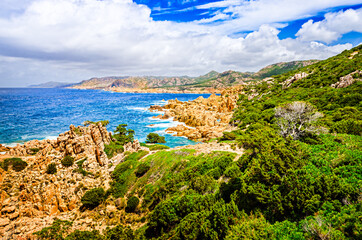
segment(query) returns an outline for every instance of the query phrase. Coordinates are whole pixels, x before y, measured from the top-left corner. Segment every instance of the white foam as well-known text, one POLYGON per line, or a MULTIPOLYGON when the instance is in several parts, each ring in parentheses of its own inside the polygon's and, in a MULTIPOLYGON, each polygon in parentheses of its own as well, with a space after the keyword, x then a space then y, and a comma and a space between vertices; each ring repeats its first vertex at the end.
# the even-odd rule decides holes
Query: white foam
POLYGON ((146 107, 128 107, 126 108, 130 110, 143 111, 148 111, 148 108, 146 107))
POLYGON ((57 140, 58 136, 49 136, 45 137, 45 139, 50 140, 57 140))
POLYGON ((177 126, 178 125, 177 122, 169 122, 165 123, 162 123, 151 125, 146 126, 149 128, 166 128, 164 129, 171 127, 177 126))
POLYGON ((20 142, 16 143, 6 143, 2 144, 3 146, 8 147, 14 147, 18 145, 18 144, 23 145, 23 143, 18 143, 20 142))
POLYGON ((156 101, 152 102, 152 105, 157 105, 162 106, 168 103, 168 101, 164 101, 160 100, 161 101, 156 101))

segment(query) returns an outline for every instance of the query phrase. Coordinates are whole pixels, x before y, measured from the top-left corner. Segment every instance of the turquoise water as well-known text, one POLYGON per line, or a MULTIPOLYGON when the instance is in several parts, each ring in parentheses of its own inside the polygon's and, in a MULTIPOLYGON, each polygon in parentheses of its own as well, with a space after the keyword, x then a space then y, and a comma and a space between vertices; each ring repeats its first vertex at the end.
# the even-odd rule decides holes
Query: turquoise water
POLYGON ((166 128, 177 125, 179 123, 168 120, 155 120, 150 117, 160 114, 158 113, 151 113, 146 109, 151 105, 162 105, 167 103, 161 100, 168 100, 176 98, 181 101, 186 101, 193 100, 200 96, 206 97, 210 94, 167 94, 145 93, 117 93, 98 90, 56 89, 32 89, 20 88, 16 89, 4 88, 0 88, 0 144, 12 145, 35 139, 54 139, 61 133, 69 130, 69 125, 73 124, 77 126, 88 120, 92 121, 109 120, 110 124, 106 127, 109 131, 113 131, 117 125, 123 123, 128 124, 128 128, 135 129, 135 138, 143 142, 148 134, 152 132, 165 136, 168 146, 172 147, 193 144, 194 142, 182 137, 174 137, 164 132, 166 128))

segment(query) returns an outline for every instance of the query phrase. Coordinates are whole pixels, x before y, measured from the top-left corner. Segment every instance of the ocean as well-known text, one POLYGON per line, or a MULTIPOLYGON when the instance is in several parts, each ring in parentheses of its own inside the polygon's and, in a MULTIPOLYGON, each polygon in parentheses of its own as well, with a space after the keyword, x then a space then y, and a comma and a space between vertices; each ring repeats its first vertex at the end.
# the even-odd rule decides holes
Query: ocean
POLYGON ((87 120, 92 121, 109 120, 110 124, 107 127, 108 131, 113 131, 120 124, 127 124, 129 128, 135 130, 135 138, 141 142, 145 142, 147 134, 154 132, 165 137, 168 146, 173 147, 194 144, 196 143, 183 137, 175 137, 164 132, 169 127, 181 124, 170 120, 156 120, 151 118, 161 113, 152 113, 147 110, 150 105, 165 105, 167 100, 176 98, 181 101, 186 101, 193 100, 200 96, 209 97, 211 94, 181 94, 159 93, 118 93, 99 90, 57 89, 6 88, 0 88, 0 143, 9 146, 35 139, 55 139, 61 133, 69 130, 69 125, 80 125, 87 120))

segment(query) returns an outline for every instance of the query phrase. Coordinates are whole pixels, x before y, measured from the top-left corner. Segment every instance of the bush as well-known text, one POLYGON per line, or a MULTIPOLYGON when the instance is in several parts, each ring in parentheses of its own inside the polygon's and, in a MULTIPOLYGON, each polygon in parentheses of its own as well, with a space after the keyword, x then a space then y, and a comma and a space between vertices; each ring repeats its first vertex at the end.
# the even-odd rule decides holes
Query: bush
POLYGON ((99 233, 100 232, 96 230, 90 231, 85 231, 75 230, 75 231, 68 235, 65 239, 66 240, 102 240, 106 239, 99 233))
POLYGON ((84 207, 90 209, 92 209, 96 207, 104 201, 106 196, 105 192, 103 188, 95 188, 88 191, 82 196, 81 201, 84 207))
POLYGON ((26 168, 28 164, 20 158, 7 158, 1 163, 0 164, 1 168, 2 168, 6 171, 7 171, 9 166, 12 166, 12 169, 17 172, 21 171, 26 168))
POLYGON ((130 240, 134 239, 134 234, 131 228, 130 227, 126 227, 126 228, 120 225, 118 225, 115 227, 106 229, 105 234, 107 240, 130 240))
POLYGON ((103 127, 107 126, 109 124, 109 120, 103 120, 95 122, 91 121, 88 121, 88 120, 82 123, 84 124, 82 125, 87 126, 91 124, 96 124, 101 123, 103 127))
POLYGON ((139 177, 143 176, 150 168, 150 165, 147 163, 141 163, 136 170, 135 173, 136 176, 139 177))
POLYGON ((109 159, 113 157, 114 155, 114 154, 118 153, 122 153, 124 150, 123 146, 119 144, 116 142, 109 142, 111 143, 107 145, 106 143, 104 146, 104 151, 109 159))
POLYGON ((222 141, 233 140, 235 140, 237 136, 234 132, 223 132, 223 136, 219 139, 222 141))
POLYGON ((139 203, 139 199, 135 196, 133 196, 128 199, 126 209, 125 209, 127 213, 133 212, 135 211, 139 203))
POLYGON ((43 228, 43 229, 32 234, 37 235, 38 238, 44 240, 52 239, 57 240, 63 240, 65 235, 68 233, 73 223, 65 220, 62 220, 55 218, 51 226, 43 228))
POLYGON ((362 126, 362 120, 347 119, 345 120, 339 121, 335 123, 331 129, 333 132, 350 134, 355 135, 362 135, 362 130, 361 132, 362 126))
POLYGON ((31 153, 29 154, 33 155, 37 155, 35 154, 38 153, 40 149, 38 148, 30 148, 31 153))
POLYGON ((72 166, 74 163, 74 158, 70 156, 65 156, 61 161, 61 162, 63 166, 68 167, 72 166))
POLYGON ((52 163, 48 165, 46 171, 47 174, 55 174, 57 171, 56 164, 54 163, 52 163))
POLYGON ((84 176, 86 176, 93 173, 87 171, 83 169, 83 164, 87 159, 87 157, 83 159, 76 162, 76 163, 78 167, 78 169, 74 169, 73 172, 76 172, 82 174, 84 176))
POLYGON ((147 136, 146 143, 166 143, 165 138, 166 137, 160 136, 158 134, 154 133, 149 133, 147 136))
POLYGON ((324 115, 320 113, 315 110, 315 108, 310 104, 305 102, 301 102, 296 101, 277 108, 275 110, 275 116, 277 120, 277 123, 280 128, 280 132, 283 137, 291 136, 294 139, 298 139, 308 132, 316 132, 318 129, 313 125, 319 118, 324 115))
POLYGON ((155 144, 150 145, 143 143, 141 143, 141 147, 142 146, 149 148, 150 151, 161 150, 168 149, 171 147, 165 146, 167 145, 155 144))

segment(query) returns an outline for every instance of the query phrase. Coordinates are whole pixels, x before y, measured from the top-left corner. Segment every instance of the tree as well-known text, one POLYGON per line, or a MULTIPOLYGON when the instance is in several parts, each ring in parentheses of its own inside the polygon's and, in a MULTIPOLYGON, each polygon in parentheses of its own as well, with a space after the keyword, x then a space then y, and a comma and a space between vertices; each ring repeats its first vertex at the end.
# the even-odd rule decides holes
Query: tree
POLYGON ((106 194, 103 188, 93 188, 85 193, 81 199, 81 203, 82 202, 84 207, 90 209, 92 209, 96 207, 104 201, 106 197, 106 194))
POLYGON ((115 134, 112 136, 121 144, 119 145, 123 145, 129 142, 133 142, 134 138, 134 130, 130 129, 127 130, 126 128, 127 124, 120 124, 116 129, 114 132, 115 134))
POLYGON ((147 136, 146 143, 166 143, 165 138, 166 137, 160 136, 156 133, 149 133, 147 136))
POLYGON ((294 139, 298 139, 308 132, 316 132, 320 129, 313 125, 319 118, 323 116, 323 113, 317 112, 315 108, 310 104, 305 102, 300 101, 296 101, 276 108, 275 111, 275 116, 277 120, 276 123, 280 128, 280 132, 283 137, 291 136, 294 139))

